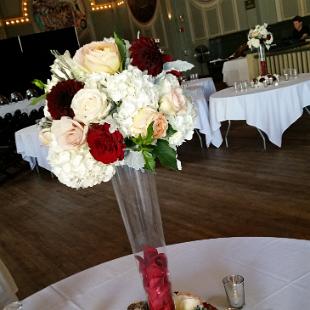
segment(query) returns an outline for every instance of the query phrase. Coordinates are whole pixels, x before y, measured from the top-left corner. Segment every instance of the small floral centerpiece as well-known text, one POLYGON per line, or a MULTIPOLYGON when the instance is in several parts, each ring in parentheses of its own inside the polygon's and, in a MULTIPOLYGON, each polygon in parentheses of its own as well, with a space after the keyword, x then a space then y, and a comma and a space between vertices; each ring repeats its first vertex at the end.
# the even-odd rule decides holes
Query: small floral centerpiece
POLYGON ((267 30, 268 24, 264 23, 263 25, 256 25, 255 29, 250 29, 249 33, 248 34, 248 40, 247 44, 250 49, 254 49, 252 48, 258 49, 261 44, 264 44, 268 51, 273 41, 273 37, 272 33, 267 30))
POLYGON ((271 32, 269 32, 267 28, 269 26, 265 23, 262 25, 256 25, 255 29, 250 29, 249 33, 248 34, 248 40, 247 44, 248 46, 251 50, 256 49, 258 50, 259 65, 259 69, 260 75, 266 75, 267 73, 267 65, 265 51, 265 47, 269 50, 271 45, 273 41, 273 36, 271 32))
POLYGON ((269 85, 273 85, 277 86, 279 82, 279 75, 277 74, 268 74, 264 76, 259 76, 253 79, 251 83, 254 86, 252 87, 259 88, 266 87, 269 85))
POLYGON ((191 139, 193 132, 195 112, 191 103, 184 95, 176 76, 181 72, 192 68, 191 64, 181 61, 172 61, 171 57, 162 53, 153 39, 141 37, 130 43, 116 36, 112 38, 87 44, 80 48, 72 58, 68 51, 61 55, 54 51, 55 60, 51 68, 52 78, 45 84, 36 80, 36 85, 44 89, 46 98, 45 117, 41 122, 41 140, 49 146, 48 158, 52 171, 62 183, 73 188, 84 188, 108 181, 114 176, 116 166, 126 165, 138 169, 154 170, 158 161, 164 166, 177 170, 182 168, 177 156, 177 148, 186 140, 191 139))

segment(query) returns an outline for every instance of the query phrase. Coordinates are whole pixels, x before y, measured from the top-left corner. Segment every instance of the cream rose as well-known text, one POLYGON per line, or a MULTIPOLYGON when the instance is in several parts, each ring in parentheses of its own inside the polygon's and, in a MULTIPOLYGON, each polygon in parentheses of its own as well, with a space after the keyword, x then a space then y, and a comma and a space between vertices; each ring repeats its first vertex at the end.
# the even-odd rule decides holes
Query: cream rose
POLYGON ((147 134, 147 129, 152 122, 153 122, 153 137, 156 139, 162 138, 166 136, 166 132, 168 127, 168 123, 167 120, 163 114, 151 108, 141 108, 135 115, 133 119, 133 123, 131 127, 131 132, 133 136, 137 136, 139 135, 146 136, 147 134))
POLYGON ((175 309, 178 310, 193 310, 197 308, 197 306, 202 306, 202 302, 200 298, 196 296, 194 296, 188 293, 179 293, 174 296, 175 309))
POLYGON ((186 98, 183 94, 182 88, 180 87, 173 87, 175 88, 171 88, 171 91, 163 95, 160 99, 160 111, 168 115, 175 115, 186 112, 187 108, 186 98))
POLYGON ((78 122, 68 117, 63 117, 59 120, 54 120, 51 128, 51 132, 55 138, 58 146, 64 150, 69 150, 77 148, 85 143, 88 127, 82 125, 78 122))
POLYGON ((97 72, 95 73, 104 72, 109 74, 113 74, 119 70, 121 64, 121 60, 119 51, 117 46, 114 42, 96 41, 85 45, 78 50, 75 54, 73 58, 74 61, 83 67, 88 71, 92 73, 97 72))
POLYGON ((107 100, 107 96, 103 93, 96 89, 89 89, 85 88, 78 91, 75 95, 72 100, 71 107, 75 114, 75 119, 88 125, 90 123, 99 121, 106 116, 107 116, 111 106, 107 100))
POLYGON ((39 138, 42 144, 47 145, 49 145, 51 143, 52 139, 51 129, 49 128, 46 128, 42 129, 39 133, 39 138))

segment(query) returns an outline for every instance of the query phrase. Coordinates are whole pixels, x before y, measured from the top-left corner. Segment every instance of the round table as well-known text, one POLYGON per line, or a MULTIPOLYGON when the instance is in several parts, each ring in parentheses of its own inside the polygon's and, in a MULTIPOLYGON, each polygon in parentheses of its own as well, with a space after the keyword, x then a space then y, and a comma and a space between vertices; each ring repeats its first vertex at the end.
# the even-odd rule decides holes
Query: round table
POLYGON ((20 110, 22 114, 24 112, 28 114, 28 115, 34 110, 38 110, 41 108, 40 107, 44 106, 44 100, 35 105, 33 105, 31 104, 31 100, 25 99, 21 101, 0 106, 0 117, 4 117, 6 113, 14 114, 16 110, 20 110))
POLYGON ((255 127, 265 132, 271 142, 280 147, 282 143, 282 136, 285 130, 299 118, 303 113, 303 108, 310 105, 310 73, 305 74, 300 74, 298 78, 287 81, 280 81, 278 86, 269 86, 265 88, 250 88, 246 91, 240 92, 235 92, 234 88, 227 88, 211 95, 209 104, 210 116, 210 123, 212 131, 215 132, 221 127, 221 122, 229 120, 245 120, 247 124, 255 127))
MULTIPOLYGON (((242 274, 245 279, 246 304, 243 310, 277 310, 310 309, 309 289, 310 285, 310 241, 290 239, 270 238, 228 238, 204 240, 178 244, 168 246, 167 250, 173 290, 192 292, 204 298, 219 309, 225 309, 227 305, 225 293, 221 281, 224 276, 231 274, 242 274)), ((138 274, 134 257, 130 255, 107 262, 74 275, 48 287, 23 300, 23 310, 40 310, 44 309, 53 310, 125 310, 131 302, 144 299, 140 276, 138 274)))

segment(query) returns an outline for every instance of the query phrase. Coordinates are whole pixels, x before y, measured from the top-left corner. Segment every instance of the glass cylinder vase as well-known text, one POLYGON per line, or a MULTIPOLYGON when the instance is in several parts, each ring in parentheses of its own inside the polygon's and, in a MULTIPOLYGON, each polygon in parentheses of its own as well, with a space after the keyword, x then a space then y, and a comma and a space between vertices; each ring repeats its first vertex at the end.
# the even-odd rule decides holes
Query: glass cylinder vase
POLYGON ((162 224, 160 209, 158 201, 155 177, 153 173, 139 171, 127 166, 117 167, 116 173, 112 180, 113 187, 133 253, 138 260, 139 270, 143 279, 143 284, 147 297, 150 310, 173 310, 175 309, 171 291, 171 287, 168 276, 167 258, 164 252, 165 241, 162 224))
POLYGON ((259 72, 260 76, 268 75, 267 74, 267 68, 266 55, 266 51, 265 44, 261 43, 259 46, 258 51, 259 68, 259 72))

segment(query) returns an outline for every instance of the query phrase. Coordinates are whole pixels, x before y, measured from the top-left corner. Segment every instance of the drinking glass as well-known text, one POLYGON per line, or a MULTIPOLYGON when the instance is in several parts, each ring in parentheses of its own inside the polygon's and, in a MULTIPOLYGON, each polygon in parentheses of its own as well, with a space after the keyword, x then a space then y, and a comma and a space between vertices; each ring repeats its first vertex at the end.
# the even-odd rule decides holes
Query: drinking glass
POLYGON ((247 91, 248 87, 248 82, 247 81, 243 81, 240 83, 241 89, 241 91, 247 91))
POLYGON ((239 91, 240 91, 240 83, 238 82, 234 82, 234 89, 236 93, 239 91))
POLYGON ((222 280, 227 297, 228 302, 230 306, 235 308, 240 309, 244 306, 245 302, 244 284, 244 280, 243 276, 239 275, 228 275, 222 280))

